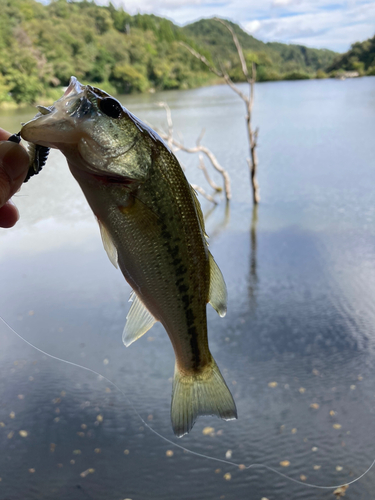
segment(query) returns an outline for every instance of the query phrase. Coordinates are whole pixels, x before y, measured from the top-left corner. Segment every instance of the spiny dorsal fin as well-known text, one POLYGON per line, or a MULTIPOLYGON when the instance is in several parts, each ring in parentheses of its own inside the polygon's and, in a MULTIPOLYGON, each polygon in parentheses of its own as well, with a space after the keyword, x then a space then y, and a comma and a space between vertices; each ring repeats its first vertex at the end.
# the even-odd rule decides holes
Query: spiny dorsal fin
POLYGON ((205 225, 203 213, 199 202, 197 194, 194 188, 190 185, 191 190, 198 218, 199 222, 202 232, 204 235, 206 243, 207 243, 208 236, 207 235, 205 231, 205 225))
POLYGON ((98 218, 98 222, 99 226, 103 244, 105 250, 112 264, 117 268, 118 266, 118 255, 117 250, 115 246, 109 233, 103 224, 98 218))
POLYGON ((123 333, 122 340, 126 347, 130 345, 148 331, 152 327, 156 320, 143 304, 136 294, 133 291, 129 300, 134 300, 132 304, 126 319, 127 319, 123 333))
POLYGON ((209 253, 210 275, 209 302, 213 308, 217 311, 221 318, 226 315, 227 307, 227 291, 224 279, 222 274, 220 270, 211 253, 209 253))

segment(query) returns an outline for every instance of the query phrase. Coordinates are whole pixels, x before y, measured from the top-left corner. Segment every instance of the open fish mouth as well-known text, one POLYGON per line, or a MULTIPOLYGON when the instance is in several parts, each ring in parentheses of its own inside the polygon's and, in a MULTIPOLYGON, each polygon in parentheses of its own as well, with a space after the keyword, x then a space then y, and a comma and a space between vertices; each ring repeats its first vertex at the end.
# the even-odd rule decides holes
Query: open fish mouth
POLYGON ((73 144, 78 142, 79 138, 77 122, 82 119, 89 119, 94 117, 97 111, 97 107, 93 101, 94 94, 90 99, 91 87, 82 85, 75 77, 72 77, 69 85, 60 99, 50 106, 37 106, 38 112, 35 117, 24 125, 21 130, 21 137, 27 141, 42 146, 55 148, 59 149, 62 142, 66 144, 73 144))
POLYGON ((107 182, 121 182, 122 176, 119 168, 112 171, 108 175, 108 165, 114 160, 125 154, 134 147, 139 137, 144 131, 137 121, 118 101, 102 90, 88 85, 82 85, 75 77, 71 77, 69 85, 60 99, 50 106, 37 106, 38 112, 30 121, 23 125, 20 133, 22 138, 30 144, 29 151, 34 160, 33 175, 38 172, 45 163, 49 148, 59 149, 66 155, 76 156, 78 169, 90 174, 101 177, 105 176, 107 182), (118 139, 122 133, 122 128, 118 129, 115 141, 112 135, 112 121, 120 119, 130 119, 136 126, 137 132, 131 139, 124 134, 122 140, 118 139))
MULTIPOLYGON (((60 140, 65 143, 69 142, 74 143, 78 142, 79 138, 76 132, 76 123, 68 118, 80 107, 88 111, 91 106, 87 106, 87 98, 83 97, 86 93, 86 87, 80 84, 75 77, 71 77, 69 85, 66 89, 62 97, 52 105, 48 106, 37 105, 38 112, 32 120, 24 124, 20 132, 21 137, 28 142, 28 151, 30 159, 29 171, 24 182, 26 182, 33 176, 39 173, 46 163, 50 148, 59 148, 60 140), (83 107, 82 105, 83 98, 85 102, 83 107), (70 134, 66 133, 70 128, 70 134)), ((81 108, 81 117, 85 114, 81 108)), ((76 113, 75 119, 80 118, 76 113)))
MULTIPOLYGON (((66 97, 70 95, 77 94, 83 91, 84 91, 84 86, 82 86, 75 76, 70 77, 70 82, 63 95, 59 100, 59 101, 66 97)), ((40 114, 37 114, 34 118, 34 119, 41 116, 42 115, 47 115, 51 113, 55 110, 55 105, 48 106, 38 105, 36 107, 38 110, 40 114)))
MULTIPOLYGON (((86 88, 86 86, 84 86, 78 81, 76 77, 72 76, 70 79, 69 86, 66 88, 62 97, 52 105, 48 106, 37 105, 36 107, 40 114, 35 115, 34 119, 43 115, 47 115, 51 113, 55 110, 55 105, 59 102, 66 99, 67 97, 77 95, 84 92, 86 88)), ((89 88, 91 86, 87 86, 89 88)))
POLYGON ((63 97, 65 97, 73 93, 80 93, 85 87, 80 83, 76 77, 72 76, 71 76, 69 84, 64 93, 63 97))

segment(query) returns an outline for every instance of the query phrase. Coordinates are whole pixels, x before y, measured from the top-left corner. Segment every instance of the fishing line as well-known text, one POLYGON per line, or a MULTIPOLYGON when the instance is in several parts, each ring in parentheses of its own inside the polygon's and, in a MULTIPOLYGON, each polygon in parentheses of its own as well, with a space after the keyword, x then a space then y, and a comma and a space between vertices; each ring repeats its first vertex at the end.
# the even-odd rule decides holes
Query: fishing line
POLYGON ((238 464, 229 460, 222 459, 194 451, 182 446, 159 433, 145 421, 124 392, 117 384, 98 372, 92 369, 68 360, 62 359, 47 352, 36 346, 23 337, 10 326, 5 319, 0 316, 0 320, 4 323, 11 332, 28 345, 37 351, 53 359, 81 369, 91 373, 106 381, 120 393, 142 423, 146 427, 153 433, 167 443, 188 453, 199 457, 239 468, 240 466, 247 470, 249 469, 262 468, 274 473, 285 479, 303 486, 324 490, 330 490, 348 486, 358 481, 362 478, 372 469, 375 464, 375 458, 367 469, 359 476, 349 482, 338 485, 330 486, 323 486, 305 482, 293 478, 267 465, 254 463, 247 466, 242 464, 238 464))

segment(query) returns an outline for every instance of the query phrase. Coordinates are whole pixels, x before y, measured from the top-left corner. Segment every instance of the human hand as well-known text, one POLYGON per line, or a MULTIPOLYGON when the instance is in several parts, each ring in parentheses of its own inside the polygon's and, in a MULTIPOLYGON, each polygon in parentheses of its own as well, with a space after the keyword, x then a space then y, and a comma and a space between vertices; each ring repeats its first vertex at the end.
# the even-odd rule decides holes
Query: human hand
POLYGON ((7 140, 11 134, 0 128, 0 227, 7 228, 14 226, 20 216, 17 209, 10 199, 20 188, 27 174, 29 166, 29 157, 27 151, 19 144, 7 140))

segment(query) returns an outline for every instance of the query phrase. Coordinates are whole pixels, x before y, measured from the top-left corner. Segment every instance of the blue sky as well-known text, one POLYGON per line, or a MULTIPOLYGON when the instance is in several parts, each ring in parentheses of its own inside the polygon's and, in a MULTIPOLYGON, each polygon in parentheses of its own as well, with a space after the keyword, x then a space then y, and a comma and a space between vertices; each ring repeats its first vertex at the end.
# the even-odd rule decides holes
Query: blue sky
MULTIPOLYGON (((362 41, 373 36, 375 32, 375 0, 195 0, 112 0, 113 5, 118 6, 122 5, 126 11, 132 14, 137 13, 151 13, 168 18, 177 24, 182 25, 204 18, 216 16, 232 20, 240 25, 245 30, 257 38, 264 41, 277 41, 287 43, 303 44, 310 47, 327 48, 340 52, 348 50, 354 41, 362 41)), ((107 0, 96 0, 101 4, 108 4, 107 0)))

